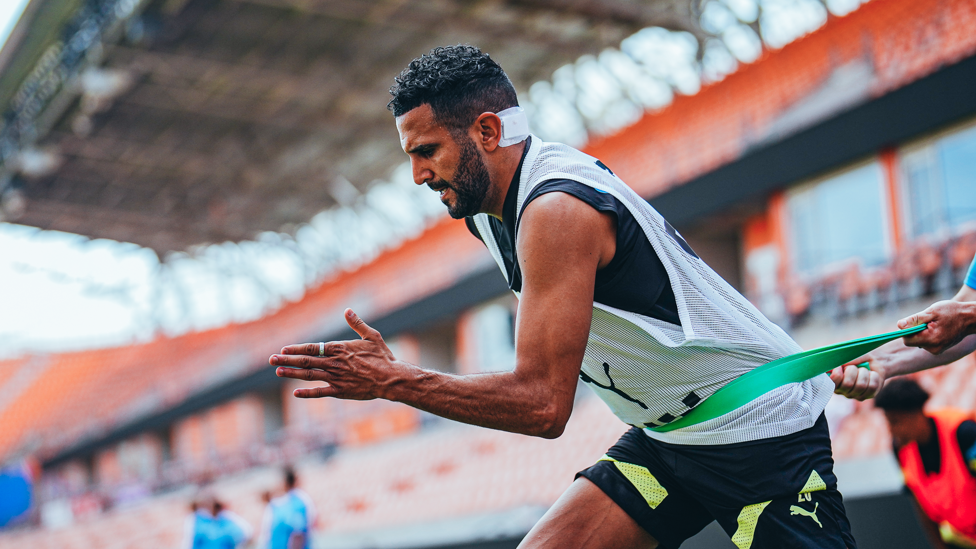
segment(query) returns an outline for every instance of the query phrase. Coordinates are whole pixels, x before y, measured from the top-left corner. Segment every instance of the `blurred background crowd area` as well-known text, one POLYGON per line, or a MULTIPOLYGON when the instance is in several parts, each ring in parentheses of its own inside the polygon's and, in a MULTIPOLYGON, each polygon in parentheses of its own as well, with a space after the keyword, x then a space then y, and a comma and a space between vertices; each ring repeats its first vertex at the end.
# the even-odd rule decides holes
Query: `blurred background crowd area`
MULTIPOLYGON (((391 79, 410 59, 436 45, 465 42, 483 47, 510 73, 538 136, 572 144, 603 161, 669 219, 702 258, 807 348, 893 330, 895 321, 957 291, 976 250, 976 6, 967 0, 872 0, 868 3, 812 0, 523 1, 35 0, 23 2, 0 52, 0 354, 0 487, 0 547, 175 547, 193 496, 203 485, 256 528, 283 464, 294 464, 320 515, 312 535, 315 547, 513 547, 581 469, 600 457, 626 428, 585 388, 564 437, 552 442, 458 425, 391 402, 298 401, 290 393, 298 384, 276 378, 266 359, 285 344, 352 337, 340 313, 349 306, 383 333, 399 358, 464 374, 513 368, 516 303, 483 245, 445 215, 433 192, 412 185, 386 104, 391 79)), ((828 408, 838 474, 860 545, 867 547, 924 547, 900 478, 883 417, 872 405, 835 397, 828 408)), ((919 377, 933 396, 929 406, 976 409, 976 365, 970 357, 919 377)), ((722 547, 710 529, 688 547, 722 547)))

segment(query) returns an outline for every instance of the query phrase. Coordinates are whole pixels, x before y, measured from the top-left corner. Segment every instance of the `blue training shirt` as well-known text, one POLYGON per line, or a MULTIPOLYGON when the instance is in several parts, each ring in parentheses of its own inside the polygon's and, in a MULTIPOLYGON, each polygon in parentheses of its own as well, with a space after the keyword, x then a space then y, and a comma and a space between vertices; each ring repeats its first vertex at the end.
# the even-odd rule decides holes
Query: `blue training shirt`
POLYGON ((271 505, 272 513, 271 539, 270 544, 271 549, 289 549, 290 541, 294 534, 301 534, 305 537, 302 549, 309 549, 310 543, 309 537, 310 527, 307 505, 303 499, 293 492, 289 493, 273 500, 271 505))
POLYGON ((976 258, 975 256, 972 264, 971 264, 965 283, 967 286, 973 289, 976 289, 976 258))
POLYGON ((198 512, 194 515, 193 534, 191 545, 191 549, 234 549, 247 538, 247 535, 237 523, 230 519, 228 515, 222 513, 216 517, 204 512, 198 512))

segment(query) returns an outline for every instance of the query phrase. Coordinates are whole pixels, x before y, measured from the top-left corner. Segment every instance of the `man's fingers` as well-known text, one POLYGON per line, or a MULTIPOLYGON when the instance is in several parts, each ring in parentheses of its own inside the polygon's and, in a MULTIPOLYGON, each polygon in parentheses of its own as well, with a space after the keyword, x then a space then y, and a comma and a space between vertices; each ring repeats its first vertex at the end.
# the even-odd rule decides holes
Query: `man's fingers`
POLYGON ((835 390, 840 389, 844 374, 844 366, 839 366, 832 370, 829 375, 831 379, 835 385, 835 390))
POLYGON ((870 398, 874 398, 883 386, 883 380, 881 375, 872 371, 869 379, 870 379, 868 387, 865 393, 862 397, 862 400, 870 398))
POLYGON ((856 366, 848 366, 844 368, 844 374, 842 384, 842 386, 848 393, 854 390, 857 380, 859 367, 858 369, 856 366))
POLYGON ((379 332, 369 326, 355 313, 350 309, 346 309, 345 313, 345 317, 348 324, 361 338, 365 340, 376 341, 381 339, 379 332))
POLYGON ((320 370, 280 367, 276 369, 276 375, 280 377, 298 379, 304 381, 324 381, 328 382, 332 379, 331 375, 321 370, 320 370))
POLYGON ((898 321, 897 326, 898 324, 899 329, 905 329, 929 322, 934 319, 934 315, 928 311, 928 309, 902 319, 898 321))
POLYGON ((341 344, 336 342, 327 342, 322 346, 318 343, 310 343, 298 344, 286 346, 281 349, 280 353, 284 355, 298 355, 319 356, 320 349, 324 351, 323 356, 330 356, 338 353, 341 349, 341 344))
POLYGON ((830 376, 835 385, 835 393, 847 396, 852 387, 853 380, 848 380, 848 373, 852 366, 843 365, 836 368, 831 372, 830 376))
POLYGON ((933 354, 939 354, 947 348, 943 343, 941 330, 937 327, 926 330, 917 334, 903 338, 905 346, 918 347, 928 351, 933 354))
POLYGON ((338 390, 332 386, 325 386, 323 387, 306 388, 296 389, 293 393, 296 398, 314 398, 333 397, 338 395, 338 390))
POLYGON ((859 368, 855 367, 852 369, 856 370, 856 376, 854 385, 851 391, 851 396, 862 401, 870 386, 871 371, 865 368, 859 368))
POLYGON ((269 361, 270 364, 276 366, 284 366, 296 368, 325 368, 330 364, 330 360, 327 358, 314 357, 301 354, 297 355, 272 355, 269 361))
MULTIPOLYGON (((865 361, 862 360, 851 364, 842 365, 831 372, 831 378, 835 385, 835 393, 843 395, 851 398, 855 398, 859 391, 858 382, 863 371, 869 371, 865 368, 860 368, 855 365, 865 361)), ((862 381, 862 389, 866 382, 862 381)))
POLYGON ((881 374, 868 368, 858 367, 857 364, 862 364, 866 360, 860 359, 834 369, 830 374, 831 379, 835 384, 835 393, 855 399, 862 400, 873 397, 881 387, 883 380, 881 374))
MULTIPOLYGON (((931 344, 931 339, 934 334, 934 330, 931 325, 926 329, 919 333, 904 337, 903 340, 906 346, 925 347, 931 344)), ((934 317, 926 310, 903 319, 898 322, 898 328, 904 329, 930 322, 934 317)))

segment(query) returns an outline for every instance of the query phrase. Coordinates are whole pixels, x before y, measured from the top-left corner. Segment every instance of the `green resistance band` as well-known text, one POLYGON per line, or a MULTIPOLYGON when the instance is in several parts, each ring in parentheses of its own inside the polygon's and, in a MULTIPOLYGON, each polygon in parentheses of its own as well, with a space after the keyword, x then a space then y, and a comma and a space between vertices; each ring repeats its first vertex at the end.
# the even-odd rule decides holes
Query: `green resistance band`
MULTIPOLYGON (((764 394, 785 384, 804 381, 824 373, 861 356, 892 340, 921 332, 927 326, 923 324, 907 329, 853 340, 806 351, 787 356, 758 367, 737 378, 720 389, 685 415, 665 425, 649 428, 657 432, 667 432, 701 423, 719 417, 744 405, 764 394)), ((868 363, 862 363, 858 367, 869 367, 868 363)))

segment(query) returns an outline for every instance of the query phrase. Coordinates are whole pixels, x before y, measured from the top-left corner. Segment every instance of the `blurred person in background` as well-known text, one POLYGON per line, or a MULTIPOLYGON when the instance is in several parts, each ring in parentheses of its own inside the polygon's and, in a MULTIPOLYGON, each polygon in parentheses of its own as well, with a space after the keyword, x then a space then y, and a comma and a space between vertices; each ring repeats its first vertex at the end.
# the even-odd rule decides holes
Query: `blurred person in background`
POLYGON ((911 491, 922 513, 922 523, 934 547, 957 548, 976 548, 976 422, 971 411, 944 409, 927 413, 923 409, 930 395, 914 379, 898 378, 888 382, 875 399, 875 406, 883 410, 891 432, 894 451, 904 476, 906 486, 911 491))
POLYGON ((315 508, 308 494, 297 487, 297 476, 293 468, 288 467, 283 470, 283 482, 284 494, 268 501, 263 517, 259 542, 259 549, 309 549, 311 544, 310 535, 315 524, 316 514, 315 508))
POLYGON ((183 541, 180 549, 234 549, 244 546, 251 538, 253 534, 253 528, 241 517, 231 511, 211 493, 205 491, 190 504, 191 514, 185 519, 183 541))
POLYGON ((925 323, 928 327, 920 333, 890 342, 870 353, 837 368, 831 374, 836 393, 860 400, 874 397, 884 384, 886 379, 945 365, 960 359, 976 350, 976 258, 974 258, 962 287, 952 299, 937 302, 923 311, 899 321, 898 328, 903 329, 925 323), (868 361, 870 368, 858 368, 857 365, 868 361))
POLYGON ((545 438, 559 438, 569 420, 579 379, 590 385, 621 421, 632 426, 594 465, 584 470, 521 543, 523 548, 676 548, 716 519, 739 548, 852 549, 856 547, 836 482, 824 409, 835 387, 827 376, 781 386, 730 413, 672 430, 669 426, 733 380, 770 362, 803 349, 714 272, 658 212, 599 160, 560 143, 547 143, 531 134, 510 79, 496 62, 477 48, 462 45, 437 48, 411 62, 394 81, 390 107, 416 182, 438 192, 451 217, 464 220, 473 236, 483 240, 519 300, 516 324, 515 370, 463 376, 429 370, 397 360, 380 335, 348 308, 344 318, 362 340, 288 346, 269 359, 279 376, 329 384, 294 391, 300 398, 386 399, 401 402, 456 421, 545 438))

